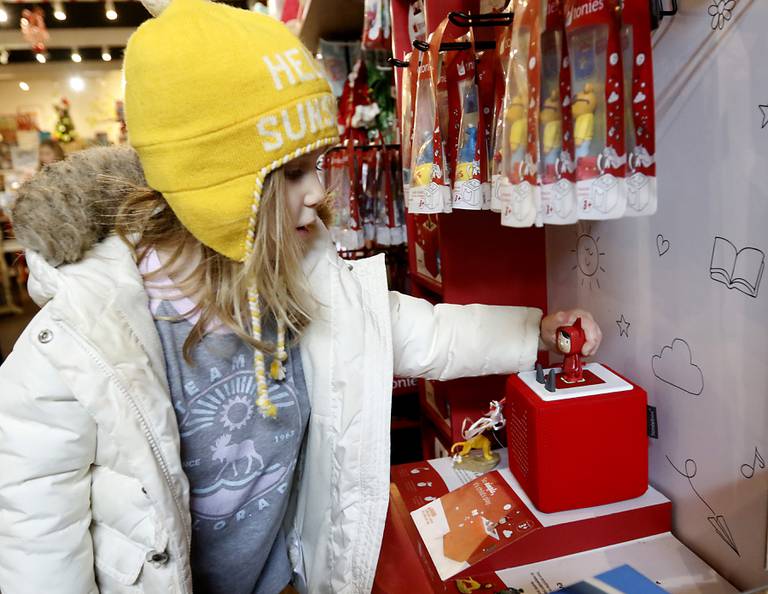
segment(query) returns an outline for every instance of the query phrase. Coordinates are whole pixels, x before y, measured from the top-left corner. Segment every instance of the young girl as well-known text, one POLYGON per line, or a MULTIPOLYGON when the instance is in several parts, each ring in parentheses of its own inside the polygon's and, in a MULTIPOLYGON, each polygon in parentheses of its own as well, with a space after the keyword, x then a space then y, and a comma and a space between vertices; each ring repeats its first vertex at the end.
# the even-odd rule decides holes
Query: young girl
POLYGON ((555 328, 581 315, 587 340, 582 354, 593 353, 601 332, 587 312, 561 312, 544 318, 533 308, 437 305, 387 290, 383 256, 350 264, 338 259, 322 221, 324 192, 314 165, 323 148, 337 142, 333 96, 311 57, 281 24, 258 14, 200 0, 178 0, 134 34, 126 52, 126 112, 134 149, 92 149, 47 168, 24 186, 13 211, 16 233, 29 249, 30 292, 42 307, 0 370, 0 590, 5 594, 163 592, 277 593, 288 587, 303 592, 370 592, 388 504, 390 395, 393 375, 439 379, 519 371, 533 366, 539 341, 552 348, 555 328))

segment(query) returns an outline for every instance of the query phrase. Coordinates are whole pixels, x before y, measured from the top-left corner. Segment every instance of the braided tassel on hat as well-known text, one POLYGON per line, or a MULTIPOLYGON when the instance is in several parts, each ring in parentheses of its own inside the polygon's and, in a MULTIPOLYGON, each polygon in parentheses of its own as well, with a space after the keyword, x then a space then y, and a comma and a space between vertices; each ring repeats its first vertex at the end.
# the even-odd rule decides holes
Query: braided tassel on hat
MULTIPOLYGON (((260 414, 265 418, 276 418, 277 414, 277 408, 270 400, 268 394, 268 388, 266 380, 264 354, 258 349, 254 349, 254 365, 256 377, 257 391, 257 397, 256 401, 260 414)), ((254 286, 249 291, 249 307, 251 315, 252 331, 254 339, 261 341, 261 322, 260 307, 258 293, 254 286)))
MULTIPOLYGON (((277 408, 269 398, 267 385, 264 355, 259 349, 254 348, 254 366, 256 378, 257 394, 256 403, 263 418, 277 418, 277 408)), ((261 341, 261 309, 257 287, 255 282, 248 291, 248 298, 253 338, 257 341, 261 341)), ((257 177, 251 216, 246 242, 246 253, 251 254, 253 249, 256 221, 260 204, 262 188, 262 182, 257 177)))
POLYGON ((285 329, 284 324, 281 320, 278 324, 277 337, 277 348, 271 364, 270 375, 275 381, 281 381, 285 379, 286 375, 284 364, 288 357, 285 346, 285 329))
MULTIPOLYGON (((324 138, 316 141, 291 153, 287 154, 267 167, 263 168, 256 177, 251 210, 245 244, 246 259, 253 253, 256 230, 256 226, 265 179, 269 172, 284 165, 291 160, 320 148, 334 143, 336 138, 324 138)), ((277 407, 269 400, 264 355, 259 349, 254 349, 254 363, 257 385, 257 405, 262 416, 266 418, 277 418, 277 407)), ((286 329, 283 321, 279 320, 277 324, 277 336, 275 353, 270 368, 270 377, 277 382, 286 379, 285 365, 289 355, 286 350, 286 329)), ((254 284, 249 291, 249 307, 254 340, 261 341, 261 309, 257 286, 254 284)))

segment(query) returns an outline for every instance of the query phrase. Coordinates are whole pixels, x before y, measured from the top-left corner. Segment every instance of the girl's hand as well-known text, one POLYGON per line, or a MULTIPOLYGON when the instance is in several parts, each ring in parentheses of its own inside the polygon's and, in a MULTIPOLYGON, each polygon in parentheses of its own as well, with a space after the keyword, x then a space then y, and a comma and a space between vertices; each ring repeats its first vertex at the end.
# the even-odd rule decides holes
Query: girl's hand
POLYGON ((557 352, 555 331, 558 327, 570 325, 574 323, 577 318, 581 318, 582 328, 585 334, 586 340, 582 350, 581 355, 588 356, 595 354, 602 340, 602 334, 600 329, 590 312, 580 309, 571 309, 550 314, 542 318, 540 326, 540 334, 541 340, 548 350, 557 352))

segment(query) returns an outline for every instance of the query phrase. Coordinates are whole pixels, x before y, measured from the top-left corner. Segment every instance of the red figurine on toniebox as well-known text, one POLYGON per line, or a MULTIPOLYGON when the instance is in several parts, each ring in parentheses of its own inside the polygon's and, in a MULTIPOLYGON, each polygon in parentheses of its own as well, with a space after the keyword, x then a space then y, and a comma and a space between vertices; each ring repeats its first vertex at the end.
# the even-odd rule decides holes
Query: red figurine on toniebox
POLYGON ((648 484, 648 450, 646 416, 646 394, 643 389, 601 364, 591 363, 582 366, 580 355, 584 337, 579 318, 575 324, 558 328, 556 334, 558 349, 566 356, 562 367, 543 370, 538 364, 536 371, 523 372, 509 377, 506 396, 506 412, 510 469, 536 507, 546 513, 596 506, 638 497, 646 491, 648 484))
POLYGON ((560 352, 565 355, 562 366, 563 372, 562 377, 564 382, 571 384, 579 383, 583 381, 583 369, 580 358, 580 354, 586 340, 585 334, 581 325, 581 318, 577 318, 576 322, 571 326, 562 326, 558 328, 556 333, 557 347, 560 352))

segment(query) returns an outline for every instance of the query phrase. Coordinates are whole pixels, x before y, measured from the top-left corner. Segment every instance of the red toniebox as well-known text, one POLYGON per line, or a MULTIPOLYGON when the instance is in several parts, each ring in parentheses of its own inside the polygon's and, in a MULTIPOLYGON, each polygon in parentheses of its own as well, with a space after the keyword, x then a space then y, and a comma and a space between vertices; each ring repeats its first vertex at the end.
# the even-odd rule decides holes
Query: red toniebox
MULTIPOLYGON (((507 384, 505 417, 507 421, 509 468, 537 509, 546 513, 598 506, 638 497, 648 488, 648 449, 646 417, 646 392, 600 363, 584 364, 583 381, 568 385, 555 368, 555 381, 538 382, 535 370, 510 376, 507 384)), ((538 376, 549 376, 550 369, 538 376)))

